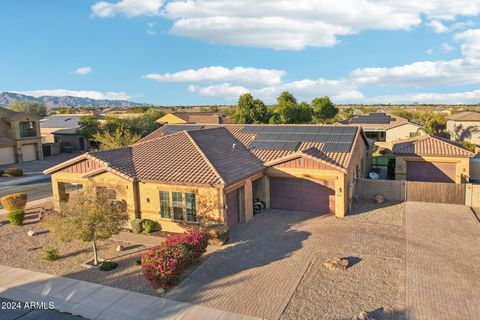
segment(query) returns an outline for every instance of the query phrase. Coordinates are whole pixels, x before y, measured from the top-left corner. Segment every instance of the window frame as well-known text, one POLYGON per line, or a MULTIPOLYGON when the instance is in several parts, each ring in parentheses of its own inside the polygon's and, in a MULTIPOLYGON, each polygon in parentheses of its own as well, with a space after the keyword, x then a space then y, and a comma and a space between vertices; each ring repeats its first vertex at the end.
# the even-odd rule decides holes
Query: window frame
POLYGON ((19 133, 20 138, 30 138, 37 137, 37 129, 36 122, 34 121, 22 121, 18 123, 19 133))
POLYGON ((160 206, 159 211, 160 219, 179 222, 190 223, 198 224, 197 207, 197 199, 196 192, 175 191, 169 190, 159 190, 160 206), (167 216, 163 214, 162 198, 162 194, 168 194, 168 206, 169 204, 168 211, 169 215, 167 216), (192 195, 193 200, 192 205, 193 209, 188 209, 187 206, 187 194, 192 195), (181 196, 181 207, 174 207, 174 203, 176 201, 178 205, 179 199, 174 200, 174 194, 178 195, 179 193, 181 196), (178 219, 176 216, 175 209, 181 208, 181 219, 178 219), (193 214, 188 214, 189 210, 193 210, 193 214), (192 216, 193 216, 195 220, 190 220, 192 216))

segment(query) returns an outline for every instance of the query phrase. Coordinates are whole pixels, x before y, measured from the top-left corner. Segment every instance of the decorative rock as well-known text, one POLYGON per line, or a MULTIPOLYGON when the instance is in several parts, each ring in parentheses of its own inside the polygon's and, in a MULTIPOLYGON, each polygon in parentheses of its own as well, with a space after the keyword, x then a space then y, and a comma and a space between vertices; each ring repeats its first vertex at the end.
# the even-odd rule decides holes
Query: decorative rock
POLYGON ((375 320, 374 318, 370 316, 368 312, 364 311, 361 312, 353 317, 352 320, 375 320))
POLYGON ((157 292, 160 296, 164 296, 165 292, 165 289, 163 288, 159 288, 158 287, 157 292))
POLYGON ((381 204, 385 202, 385 198, 384 196, 380 194, 376 194, 373 198, 373 202, 379 204, 381 204))
POLYGON ((35 235, 37 233, 35 231, 31 230, 30 229, 27 233, 28 236, 31 237, 35 235))
POLYGON ((348 260, 335 257, 333 258, 328 260, 323 263, 323 267, 324 266, 329 269, 334 271, 339 270, 344 270, 348 268, 349 264, 348 260))
POLYGON ((123 245, 119 245, 116 247, 116 251, 119 252, 124 251, 124 249, 125 249, 123 245))

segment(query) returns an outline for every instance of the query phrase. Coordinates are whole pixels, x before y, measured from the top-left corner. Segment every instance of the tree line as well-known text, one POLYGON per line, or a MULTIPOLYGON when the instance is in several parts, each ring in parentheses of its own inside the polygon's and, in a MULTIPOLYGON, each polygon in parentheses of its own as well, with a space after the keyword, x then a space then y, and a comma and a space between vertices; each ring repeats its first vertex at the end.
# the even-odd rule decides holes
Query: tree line
POLYGON ((294 95, 286 91, 281 93, 278 97, 275 105, 269 107, 260 99, 256 98, 250 93, 246 93, 240 96, 236 107, 233 114, 233 121, 236 123, 250 124, 254 123, 287 124, 318 123, 330 123, 337 116, 339 109, 333 104, 328 96, 320 97, 313 99, 310 103, 306 102, 298 102, 294 95))

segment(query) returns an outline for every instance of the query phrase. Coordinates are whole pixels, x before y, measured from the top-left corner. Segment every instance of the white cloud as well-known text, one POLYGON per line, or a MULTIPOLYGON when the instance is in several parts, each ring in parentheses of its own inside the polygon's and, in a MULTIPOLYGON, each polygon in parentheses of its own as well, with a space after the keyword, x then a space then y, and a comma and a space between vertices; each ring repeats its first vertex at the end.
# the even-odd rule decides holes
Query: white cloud
POLYGON ((441 48, 442 46, 442 50, 444 53, 448 53, 452 51, 453 49, 454 51, 454 47, 452 46, 448 43, 442 43, 441 48))
POLYGON ((155 16, 160 15, 161 9, 164 2, 163 0, 122 0, 115 3, 110 2, 102 1, 96 3, 91 7, 92 11, 92 15, 98 17, 112 17, 118 14, 122 14, 128 17, 133 17, 142 15, 155 16))
POLYGON ((365 30, 409 30, 426 20, 427 26, 437 32, 445 32, 449 30, 444 21, 453 23, 458 16, 477 16, 480 12, 480 0, 407 0, 403 1, 385 0, 345 0, 340 3, 336 0, 261 0, 244 0, 240 1, 222 0, 173 0, 169 1, 157 0, 123 0, 115 2, 99 1, 92 6, 92 15, 99 17, 110 17, 120 14, 130 17, 142 15, 161 16, 174 21, 171 30, 174 34, 200 39, 208 42, 244 46, 260 47, 289 50, 300 50, 308 46, 315 47, 334 46, 338 41, 338 36, 355 34, 365 30))
POLYGON ((93 67, 81 67, 77 68, 74 72, 75 74, 80 75, 85 75, 91 73, 93 69, 91 68, 93 67))
POLYGON ((441 22, 437 20, 433 20, 429 22, 425 25, 430 28, 436 33, 443 33, 449 31, 449 28, 446 26, 441 22))
POLYGON ((430 48, 431 49, 426 50, 426 52, 428 55, 432 55, 434 53, 434 49, 430 48))
POLYGON ((428 103, 463 104, 476 104, 480 102, 480 90, 474 90, 472 91, 461 92, 447 93, 435 93, 431 92, 419 93, 410 93, 395 95, 388 95, 372 97, 365 100, 372 103, 403 103, 407 104, 416 103, 428 103))
POLYGON ((220 66, 212 66, 194 70, 192 69, 181 71, 175 73, 155 74, 147 74, 143 76, 144 78, 163 82, 232 82, 264 84, 268 85, 281 83, 280 82, 285 73, 283 70, 250 68, 240 67, 228 68, 220 66))
POLYGON ((127 93, 123 92, 103 92, 95 91, 79 90, 57 89, 45 90, 20 91, 14 91, 17 93, 28 95, 36 97, 45 96, 71 96, 76 97, 96 99, 100 100, 104 99, 119 100, 127 100, 131 97, 127 93))

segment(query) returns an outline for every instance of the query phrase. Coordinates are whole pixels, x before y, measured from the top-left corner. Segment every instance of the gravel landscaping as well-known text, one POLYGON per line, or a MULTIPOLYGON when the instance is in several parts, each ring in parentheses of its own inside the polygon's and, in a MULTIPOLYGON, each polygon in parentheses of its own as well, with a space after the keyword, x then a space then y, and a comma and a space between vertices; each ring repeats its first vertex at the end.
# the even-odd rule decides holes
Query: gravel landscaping
POLYGON ((0 228, 0 264, 20 268, 78 279, 142 293, 155 295, 156 293, 144 279, 139 266, 133 266, 132 262, 139 257, 146 248, 139 245, 130 245, 122 243, 127 249, 118 253, 115 248, 121 243, 110 240, 98 242, 99 258, 117 262, 119 266, 114 270, 106 272, 95 269, 84 268, 81 264, 93 258, 92 247, 90 243, 82 243, 75 241, 67 243, 60 241, 44 230, 36 218, 36 214, 26 215, 25 226, 14 226, 4 223, 0 228), (60 256, 59 260, 51 262, 45 261, 40 258, 44 247, 48 246, 58 249, 60 256), (40 231, 40 234, 30 237, 26 234, 29 230, 40 231))
POLYGON ((356 213, 344 219, 336 219, 332 217, 325 219, 323 224, 316 228, 313 236, 318 246, 317 250, 312 251, 314 255, 308 268, 290 301, 281 318, 285 320, 320 319, 349 319, 362 311, 373 312, 374 319, 398 319, 399 316, 395 309, 399 300, 401 258, 401 244, 404 239, 404 229, 402 225, 403 203, 387 203, 380 205, 363 200, 355 205, 356 213), (333 257, 348 258, 351 266, 345 270, 333 271, 323 266, 323 262, 333 257))

